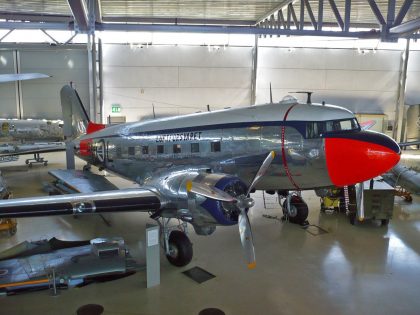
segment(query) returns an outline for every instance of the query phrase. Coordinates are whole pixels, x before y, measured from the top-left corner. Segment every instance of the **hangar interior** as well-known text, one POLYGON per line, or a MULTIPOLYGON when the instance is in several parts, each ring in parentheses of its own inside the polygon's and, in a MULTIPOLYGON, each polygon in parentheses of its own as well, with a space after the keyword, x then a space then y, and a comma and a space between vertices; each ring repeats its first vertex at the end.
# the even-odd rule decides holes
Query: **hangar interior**
MULTIPOLYGON (((399 142, 419 139, 419 118, 409 111, 420 105, 420 46, 417 41, 420 27, 420 6, 416 0, 382 0, 218 1, 143 1, 71 0, 35 1, 28 2, 0 1, 0 74, 35 72, 49 74, 48 79, 0 83, 1 118, 61 120, 60 88, 69 83, 76 89, 92 120, 99 123, 130 122, 267 103, 272 99, 277 103, 289 94, 306 103, 306 94, 295 94, 299 91, 313 91, 312 102, 339 105, 356 113, 360 122, 374 118, 376 124, 371 129, 387 134, 399 142)), ((0 314, 75 314, 78 308, 87 304, 102 304, 106 314, 198 314, 208 308, 217 308, 227 314, 318 314, 325 313, 348 314, 417 314, 420 306, 416 289, 420 276, 420 246, 418 241, 420 205, 418 196, 414 194, 412 204, 396 196, 393 218, 388 226, 379 227, 369 222, 352 226, 343 213, 320 213, 320 201, 313 191, 305 191, 303 195, 310 209, 308 220, 315 232, 280 220, 282 213, 277 197, 259 192, 253 194, 256 204, 249 212, 258 262, 256 270, 246 270, 236 227, 218 227, 215 233, 207 237, 196 235, 192 228, 189 236, 194 246, 194 258, 188 266, 178 268, 171 265, 161 250, 161 284, 146 290, 146 272, 142 270, 127 278, 61 291, 57 297, 43 291, 0 297, 0 314), (215 278, 199 284, 186 277, 182 272, 196 265, 213 274, 215 278)), ((123 237, 134 258, 145 264, 145 226, 153 221, 145 213, 113 213, 104 215, 24 218, 18 220, 18 231, 13 237, 0 237, 0 249, 6 249, 23 241, 44 239, 83 240, 99 237, 123 237)), ((20 160, 0 165, 1 170, 15 198, 45 194, 43 183, 52 181, 47 170, 65 167, 63 152, 48 153, 49 165, 29 168, 20 160)), ((139 186, 107 172, 107 178, 121 188, 139 186)), ((76 160, 77 169, 83 167, 83 160, 76 160)), ((103 171, 93 168, 94 172, 104 175, 103 171)), ((48 267, 47 260, 37 263, 48 267)))

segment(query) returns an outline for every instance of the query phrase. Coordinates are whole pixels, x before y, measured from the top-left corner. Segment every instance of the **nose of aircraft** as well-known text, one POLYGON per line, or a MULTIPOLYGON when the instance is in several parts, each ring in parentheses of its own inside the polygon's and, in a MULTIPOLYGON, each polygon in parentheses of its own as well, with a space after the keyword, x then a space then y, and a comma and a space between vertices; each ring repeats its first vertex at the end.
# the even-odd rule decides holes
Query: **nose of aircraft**
POLYGON ((386 172, 398 163, 400 156, 400 148, 396 142, 386 135, 370 131, 362 131, 354 133, 329 135, 325 137, 325 150, 327 166, 330 178, 333 184, 337 186, 342 186, 355 184, 378 176, 386 172))

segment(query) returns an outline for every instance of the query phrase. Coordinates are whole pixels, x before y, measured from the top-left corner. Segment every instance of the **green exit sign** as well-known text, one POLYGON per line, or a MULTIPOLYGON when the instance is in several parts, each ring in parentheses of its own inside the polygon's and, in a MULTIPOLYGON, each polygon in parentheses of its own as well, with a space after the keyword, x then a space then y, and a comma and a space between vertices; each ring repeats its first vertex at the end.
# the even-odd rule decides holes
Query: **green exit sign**
POLYGON ((120 104, 112 104, 111 108, 111 112, 114 113, 119 113, 121 112, 121 108, 120 104))

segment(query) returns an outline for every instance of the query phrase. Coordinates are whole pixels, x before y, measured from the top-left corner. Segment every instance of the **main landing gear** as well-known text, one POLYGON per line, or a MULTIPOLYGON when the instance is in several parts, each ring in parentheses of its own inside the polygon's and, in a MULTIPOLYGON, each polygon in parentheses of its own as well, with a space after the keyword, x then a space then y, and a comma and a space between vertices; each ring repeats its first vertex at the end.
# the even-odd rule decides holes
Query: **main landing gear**
POLYGON ((285 192, 278 192, 280 205, 282 206, 284 217, 283 215, 283 219, 292 223, 303 225, 308 225, 307 219, 308 215, 308 207, 301 196, 300 192, 288 193, 290 192, 283 193, 285 192), (281 200, 285 199, 282 204, 281 200))
POLYGON ((189 239, 187 235, 187 223, 179 221, 179 224, 171 226, 169 224, 171 218, 163 218, 159 217, 152 219, 156 220, 160 227, 161 234, 163 237, 163 247, 165 251, 168 261, 173 265, 178 267, 182 267, 186 265, 191 262, 193 255, 193 251, 192 244, 189 239))
POLYGON ((47 166, 48 162, 48 160, 46 160, 42 157, 40 157, 40 153, 34 153, 34 157, 31 159, 26 159, 25 163, 30 167, 32 167, 33 164, 37 163, 41 163, 45 166, 47 166))

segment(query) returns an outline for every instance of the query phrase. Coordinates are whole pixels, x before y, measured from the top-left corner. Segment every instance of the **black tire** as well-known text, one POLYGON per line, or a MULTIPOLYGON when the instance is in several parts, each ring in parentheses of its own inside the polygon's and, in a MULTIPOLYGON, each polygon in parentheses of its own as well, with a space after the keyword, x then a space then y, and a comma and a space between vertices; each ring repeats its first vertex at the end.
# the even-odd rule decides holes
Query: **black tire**
POLYGON ((171 252, 171 254, 166 256, 169 262, 173 265, 180 267, 184 266, 191 262, 193 254, 192 244, 187 236, 183 232, 179 231, 172 231, 169 237, 169 249, 171 252))
POLYGON ((349 216, 349 220, 351 225, 355 225, 356 221, 356 212, 350 212, 348 216, 349 216))
MULTIPOLYGON (((291 213, 286 214, 288 215, 289 222, 296 224, 300 224, 301 225, 305 223, 308 216, 308 208, 307 204, 303 201, 303 199, 298 196, 293 196, 290 201, 290 205, 292 209, 291 213)), ((283 207, 284 211, 285 212, 286 212, 285 208, 285 204, 283 207)))
POLYGON ((381 222, 381 226, 387 226, 389 223, 389 219, 382 219, 381 222))

